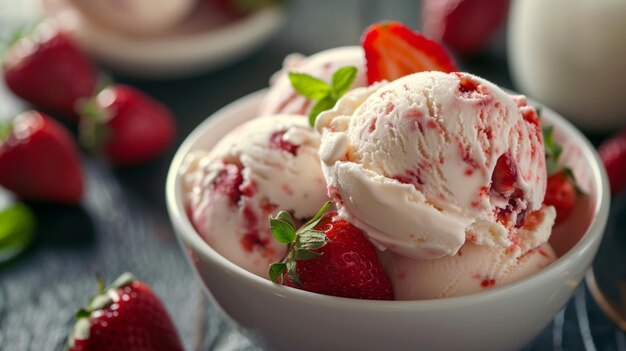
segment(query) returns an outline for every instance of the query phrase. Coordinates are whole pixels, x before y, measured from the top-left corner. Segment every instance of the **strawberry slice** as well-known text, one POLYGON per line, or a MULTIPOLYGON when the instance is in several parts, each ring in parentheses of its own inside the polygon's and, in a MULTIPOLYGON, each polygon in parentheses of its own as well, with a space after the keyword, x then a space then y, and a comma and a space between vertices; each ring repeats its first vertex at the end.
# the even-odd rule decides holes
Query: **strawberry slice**
POLYGON ((409 74, 424 71, 436 71, 451 72, 458 71, 456 64, 444 48, 436 42, 409 28, 398 22, 379 22, 369 27, 362 37, 361 44, 365 51, 367 66, 367 76, 369 84, 383 80, 391 81, 409 74))

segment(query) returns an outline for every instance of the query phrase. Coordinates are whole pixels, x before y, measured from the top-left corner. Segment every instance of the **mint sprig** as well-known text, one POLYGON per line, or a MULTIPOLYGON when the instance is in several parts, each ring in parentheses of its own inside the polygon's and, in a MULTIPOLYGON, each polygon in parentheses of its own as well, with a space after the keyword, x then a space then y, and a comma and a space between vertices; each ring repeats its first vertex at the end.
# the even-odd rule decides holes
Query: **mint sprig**
POLYGON ((20 253, 30 245, 34 237, 36 225, 35 216, 28 207, 20 203, 16 203, 7 207, 0 211, 0 262, 7 261, 20 253))
POLYGON ((268 274, 271 281, 275 283, 283 283, 281 278, 286 271, 287 277, 297 286, 301 286, 301 282, 296 270, 296 260, 307 260, 316 258, 321 255, 314 251, 326 245, 329 240, 325 233, 314 229, 315 227, 332 204, 332 202, 326 202, 316 214, 316 215, 303 225, 300 229, 296 230, 293 218, 289 212, 285 211, 281 211, 274 217, 270 217, 269 222, 272 235, 278 242, 289 245, 284 258, 279 263, 274 263, 270 266, 268 274))
POLYGON ((332 77, 331 85, 320 79, 304 73, 289 72, 289 78, 293 87, 298 93, 306 98, 316 102, 309 113, 309 123, 313 128, 316 118, 320 113, 333 107, 339 98, 347 92, 355 81, 357 72, 357 68, 353 66, 346 66, 335 71, 332 77))

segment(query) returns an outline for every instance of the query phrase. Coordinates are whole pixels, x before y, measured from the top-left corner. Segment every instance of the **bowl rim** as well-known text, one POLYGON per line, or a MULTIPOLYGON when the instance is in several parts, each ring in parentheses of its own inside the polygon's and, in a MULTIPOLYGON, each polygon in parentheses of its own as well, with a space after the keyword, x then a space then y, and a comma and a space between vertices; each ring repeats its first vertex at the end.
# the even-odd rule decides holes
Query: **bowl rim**
POLYGON ((521 280, 482 292, 466 295, 436 299, 393 301, 364 300, 324 295, 275 284, 244 269, 229 261, 207 244, 195 230, 184 209, 182 194, 180 167, 185 157, 208 128, 226 119, 243 106, 258 104, 267 92, 267 88, 244 96, 223 107, 208 117, 191 132, 183 142, 175 154, 168 172, 166 187, 166 200, 168 211, 182 250, 187 254, 185 244, 191 246, 194 252, 211 261, 239 279, 245 279, 272 294, 301 303, 319 305, 330 305, 334 308, 356 308, 379 312, 391 311, 400 309, 414 311, 440 309, 448 309, 492 300, 497 297, 515 294, 520 285, 529 285, 533 282, 550 281, 556 275, 588 252, 594 249, 594 244, 599 243, 603 235, 608 218, 610 198, 606 172, 595 149, 586 137, 568 121, 556 112, 529 98, 529 103, 542 106, 542 115, 548 117, 550 123, 565 134, 579 140, 583 157, 594 162, 591 166, 597 198, 593 212, 593 221, 577 243, 561 257, 544 269, 521 280))

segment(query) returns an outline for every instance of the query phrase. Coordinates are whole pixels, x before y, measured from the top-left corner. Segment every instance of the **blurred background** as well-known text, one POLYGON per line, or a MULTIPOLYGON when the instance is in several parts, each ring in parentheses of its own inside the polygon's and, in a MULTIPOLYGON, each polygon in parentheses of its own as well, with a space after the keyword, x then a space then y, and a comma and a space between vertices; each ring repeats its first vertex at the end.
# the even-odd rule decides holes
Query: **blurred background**
MULTIPOLYGON (((524 93, 558 112, 578 126, 596 146, 626 125, 626 1, 521 0, 433 0, 429 1, 303 0, 280 1, 228 0, 185 0, 146 5, 139 16, 124 20, 128 13, 115 7, 125 1, 51 0, 3 0, 0 10, 0 39, 7 47, 15 33, 32 27, 44 18, 54 18, 109 81, 130 85, 164 105, 174 117, 176 136, 161 154, 132 166, 123 166, 81 150, 81 163, 84 169, 85 191, 78 206, 26 200, 37 225, 29 240, 3 240, 3 223, 0 227, 0 274, 0 350, 60 350, 71 327, 75 311, 95 292, 94 270, 111 279, 128 269, 150 284, 165 303, 188 350, 253 350, 257 349, 220 316, 202 292, 177 245, 166 213, 164 188, 167 169, 177 147, 198 124, 220 108, 245 95, 267 87, 272 74, 279 70, 286 55, 296 52, 306 55, 337 46, 358 45, 363 30, 376 21, 396 20, 445 43, 462 70, 481 76, 507 89, 524 93)), ((626 350, 625 337, 600 310, 585 287, 581 287, 575 297, 527 350, 626 350)), ((8 121, 33 106, 12 92, 2 79, 0 83, 0 121, 8 121)), ((607 237, 623 232, 623 197, 615 199, 607 237)), ((14 195, 0 187, 0 208, 8 208, 17 201, 14 195)), ((76 137, 79 128, 76 121, 51 114, 76 137)), ((0 164, 0 172, 8 172, 9 166, 0 164)), ((609 263, 626 266, 623 259, 609 263)))

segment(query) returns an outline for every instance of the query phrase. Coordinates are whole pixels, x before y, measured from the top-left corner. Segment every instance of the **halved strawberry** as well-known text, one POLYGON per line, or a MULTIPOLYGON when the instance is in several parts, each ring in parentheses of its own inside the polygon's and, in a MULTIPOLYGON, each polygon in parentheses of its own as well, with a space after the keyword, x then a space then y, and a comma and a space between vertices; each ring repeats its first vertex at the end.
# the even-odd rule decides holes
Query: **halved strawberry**
POLYGON ((424 71, 436 71, 451 72, 458 71, 456 64, 444 48, 436 42, 409 28, 398 22, 379 22, 369 27, 362 36, 361 44, 365 51, 367 67, 368 84, 383 80, 391 81, 409 74, 424 71))

